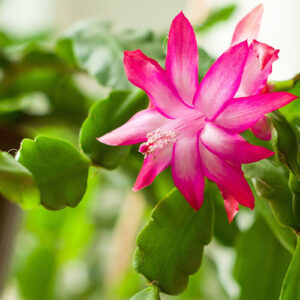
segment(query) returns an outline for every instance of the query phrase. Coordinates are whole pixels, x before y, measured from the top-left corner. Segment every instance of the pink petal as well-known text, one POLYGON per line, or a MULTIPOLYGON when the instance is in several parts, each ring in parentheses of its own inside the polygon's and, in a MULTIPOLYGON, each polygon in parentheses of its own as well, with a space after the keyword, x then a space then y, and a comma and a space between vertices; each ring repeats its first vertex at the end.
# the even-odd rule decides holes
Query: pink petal
POLYGON ((103 136, 97 139, 102 143, 115 146, 118 145, 129 145, 138 143, 143 142, 147 140, 147 134, 153 131, 159 127, 167 123, 171 119, 167 119, 154 109, 147 109, 139 112, 134 115, 130 120, 120 127, 108 133, 103 136))
POLYGON ((264 115, 263 117, 258 120, 251 128, 250 130, 252 131, 257 138, 264 140, 270 140, 272 136, 271 131, 271 125, 268 120, 264 115))
POLYGON ((196 211, 201 207, 203 200, 203 193, 205 182, 202 170, 198 146, 198 135, 193 136, 187 136, 180 139, 175 143, 173 150, 172 169, 172 173, 175 186, 178 188, 185 198, 196 211))
POLYGON ((233 131, 239 133, 244 131, 252 126, 262 117, 267 113, 276 110, 285 105, 289 103, 298 97, 286 92, 275 92, 273 93, 269 93, 261 94, 249 97, 240 98, 236 98, 229 101, 227 105, 217 118, 215 119, 214 123, 233 131))
POLYGON ((168 48, 166 60, 166 71, 169 77, 181 98, 188 104, 192 105, 193 100, 198 84, 198 54, 196 38, 192 27, 190 23, 181 11, 175 18, 172 23, 168 40, 168 48))
POLYGON ((137 178, 133 188, 133 192, 141 189, 151 184, 157 175, 170 165, 172 157, 172 152, 173 144, 170 144, 164 148, 158 153, 151 154, 149 155, 145 158, 143 166, 137 178))
POLYGON ((159 112, 168 117, 174 118, 180 116, 182 112, 188 110, 188 106, 183 103, 175 90, 168 80, 166 73, 159 65, 156 61, 149 58, 143 54, 139 49, 135 51, 124 51, 124 68, 129 81, 146 92, 150 99, 152 106, 156 108, 159 112))
POLYGON ((230 223, 232 222, 239 209, 239 204, 235 199, 234 197, 227 189, 220 185, 218 185, 219 188, 222 195, 224 199, 225 209, 230 223))
POLYGON ((267 84, 267 80, 272 71, 272 63, 278 59, 278 54, 279 50, 275 50, 275 49, 265 44, 258 42, 254 40, 249 48, 249 52, 247 60, 245 66, 240 85, 235 97, 242 97, 254 95, 261 93, 265 88, 267 84))
POLYGON ((200 142, 199 144, 200 154, 203 165, 204 175, 209 179, 217 183, 217 185, 222 187, 222 191, 226 188, 226 192, 232 196, 236 201, 245 206, 253 209, 254 205, 254 198, 251 190, 246 180, 245 179, 240 165, 236 164, 231 164, 227 162, 211 152, 200 142))
POLYGON ((223 129, 211 123, 207 122, 201 134, 200 138, 202 142, 207 149, 213 153, 226 160, 238 163, 250 163, 258 161, 269 157, 275 154, 271 151, 263 147, 252 145, 250 144, 238 134, 223 129))
POLYGON ((226 51, 211 67, 201 82, 195 98, 195 105, 201 112, 205 114, 208 119, 211 120, 217 115, 225 104, 235 95, 240 83, 248 52, 248 46, 247 42, 242 42, 226 51))
POLYGON ((263 5, 261 4, 256 7, 241 20, 238 24, 233 35, 231 45, 234 45, 240 43, 241 41, 248 40, 249 44, 253 41, 252 40, 257 38, 259 32, 260 26, 261 21, 263 13, 263 5))

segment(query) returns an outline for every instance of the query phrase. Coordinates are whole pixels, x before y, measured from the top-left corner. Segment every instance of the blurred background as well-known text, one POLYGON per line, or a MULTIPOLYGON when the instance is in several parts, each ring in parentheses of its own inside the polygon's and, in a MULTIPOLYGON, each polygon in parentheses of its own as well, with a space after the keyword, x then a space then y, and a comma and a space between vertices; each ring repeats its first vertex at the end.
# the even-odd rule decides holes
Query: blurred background
MULTIPOLYGON (((67 208, 62 211, 54 212, 48 211, 42 207, 23 213, 19 212, 14 215, 15 230, 17 237, 12 255, 12 261, 1 300, 115 300, 128 299, 145 285, 141 276, 134 272, 131 265, 135 246, 136 235, 149 216, 151 207, 145 204, 144 195, 130 192, 134 178, 128 177, 126 166, 112 172, 92 169, 89 178, 89 187, 84 199, 76 209, 67 208)), ((116 31, 127 29, 153 29, 157 32, 167 33, 172 19, 182 9, 194 25, 201 24, 216 8, 231 5, 236 7, 231 17, 226 21, 204 30, 199 36, 199 44, 213 57, 220 55, 229 45, 233 31, 238 21, 255 6, 260 3, 264 3, 265 9, 259 40, 280 49, 280 59, 275 63, 271 79, 284 80, 293 77, 300 69, 300 41, 299 37, 300 19, 300 0, 229 1, 225 0, 108 0, 0 0, 0 28, 5 34, 19 40, 30 38, 45 40, 50 44, 72 27, 76 22, 94 18, 112 23, 116 31)), ((242 210, 225 241, 214 242, 209 247, 200 272, 192 278, 189 288, 185 294, 174 299, 190 300, 195 299, 213 300, 234 299, 239 295, 239 287, 232 276, 228 276, 233 268, 233 261, 236 254, 228 245, 233 245, 237 231, 246 231, 252 223, 253 216, 242 210)), ((75 144, 77 131, 70 127, 57 127, 29 128, 30 134, 43 133, 58 136, 62 136, 75 144)), ((91 101, 99 100, 106 90, 100 89, 95 82, 81 78, 80 85, 89 95, 91 101)), ((167 175, 159 179, 154 192, 158 199, 165 195, 171 188, 167 175)), ((139 157, 140 164, 143 157, 139 157)))
POLYGON ((300 9, 300 2, 296 0, 283 1, 279 0, 263 0, 259 1, 253 0, 238 1, 230 0, 155 0, 151 1, 143 0, 130 0, 126 1, 118 0, 103 1, 99 0, 24 0, 1 0, 0 19, 1 28, 18 35, 27 35, 36 32, 51 30, 58 35, 65 31, 77 21, 89 18, 97 18, 112 22, 117 30, 128 28, 154 29, 160 31, 168 28, 173 18, 182 9, 194 23, 201 22, 209 13, 212 9, 229 4, 237 4, 238 6, 232 18, 227 22, 216 27, 203 38, 202 43, 204 48, 213 55, 219 55, 228 45, 234 27, 244 15, 259 3, 264 3, 265 9, 259 40, 280 49, 280 60, 276 62, 271 78, 279 80, 293 76, 299 69, 300 63, 297 57, 300 51, 300 43, 298 30, 300 26, 300 21, 298 16, 300 9))

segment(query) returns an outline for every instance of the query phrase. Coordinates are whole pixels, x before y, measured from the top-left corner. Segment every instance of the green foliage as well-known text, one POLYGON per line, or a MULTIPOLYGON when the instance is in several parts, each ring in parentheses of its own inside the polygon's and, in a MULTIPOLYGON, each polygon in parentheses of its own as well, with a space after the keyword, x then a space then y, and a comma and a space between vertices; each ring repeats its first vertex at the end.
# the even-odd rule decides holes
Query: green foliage
POLYGON ((12 201, 21 205, 25 209, 33 208, 39 204, 40 195, 34 179, 30 171, 23 166, 19 163, 9 154, 4 152, 0 152, 0 193, 6 198, 12 201))
MULTIPOLYGON (((61 121, 66 122, 66 121, 79 126, 86 116, 89 102, 85 96, 76 85, 73 79, 73 74, 79 70, 73 68, 66 64, 54 53, 41 47, 30 47, 17 55, 18 59, 14 59, 6 58, 8 65, 3 70, 3 77, 1 81, 0 96, 0 111, 6 108, 11 109, 5 113, 14 113, 10 118, 14 122, 28 122, 28 115, 42 116, 46 115, 61 121), (47 109, 42 110, 42 114, 39 113, 39 108, 42 104, 36 103, 34 95, 42 95, 46 102, 47 109), (23 99, 26 97, 25 106, 23 99), (30 110, 26 109, 29 105, 30 110)), ((0 122, 7 121, 9 118, 1 112, 0 115, 0 122)))
MULTIPOLYGON (((285 117, 289 121, 293 121, 294 119, 298 119, 299 121, 300 115, 299 117, 299 112, 300 102, 298 98, 297 100, 293 101, 289 104, 281 108, 280 111, 285 117)), ((293 87, 288 90, 291 93, 299 97, 300 97, 300 81, 297 81, 293 87)))
POLYGON ((292 193, 293 211, 295 221, 297 224, 299 229, 300 227, 300 182, 291 172, 289 180, 289 187, 292 193))
MULTIPOLYGON (((18 289, 18 296, 24 300, 55 299, 62 300, 126 299, 142 287, 141 278, 131 269, 115 284, 113 293, 106 285, 105 271, 109 249, 107 245, 114 234, 120 207, 142 163, 142 156, 128 146, 112 147, 99 143, 96 138, 122 125, 134 114, 148 105, 148 99, 144 92, 135 90, 126 78, 123 66, 123 51, 140 49, 147 55, 157 60, 163 66, 167 42, 166 33, 156 34, 149 30, 129 30, 114 32, 112 26, 98 22, 88 22, 80 24, 56 42, 54 50, 39 43, 49 37, 44 34, 21 39, 0 31, 0 132, 3 149, 10 150, 19 146, 20 136, 34 138, 41 133, 50 134, 54 138, 39 136, 34 140, 25 139, 18 154, 18 161, 7 153, 0 152, 0 195, 19 204, 25 209, 36 207, 40 203, 50 210, 57 210, 68 206, 75 207, 84 197, 85 201, 75 210, 67 208, 58 212, 51 212, 41 207, 27 213, 17 243, 12 279, 8 285, 18 289), (82 79, 86 79, 91 74, 102 87, 99 98, 109 91, 109 96, 93 105, 88 116, 88 109, 96 100, 85 94, 82 79), (79 264, 79 282, 70 275, 69 264, 79 264), (80 146, 87 158, 65 140, 70 140, 76 146, 78 142, 78 132, 83 121, 80 134, 80 146), (90 167, 91 163, 97 167, 113 169, 120 165, 120 169, 111 173, 90 167), (64 281, 71 276, 71 287, 64 281), (91 183, 86 194, 87 180, 91 183)), ((160 300, 159 292, 175 295, 177 300, 212 299, 224 300, 229 298, 219 279, 221 265, 217 266, 210 252, 201 263, 204 246, 209 243, 212 235, 233 254, 236 241, 237 258, 235 275, 242 289, 240 300, 255 299, 278 299, 280 286, 290 255, 295 249, 296 234, 289 228, 300 229, 298 143, 296 133, 300 136, 299 125, 299 101, 294 101, 277 113, 269 114, 276 130, 275 148, 279 161, 287 166, 293 175, 281 164, 271 159, 245 166, 245 174, 251 179, 256 200, 256 210, 260 216, 247 232, 242 232, 235 220, 229 224, 224 207, 224 202, 217 188, 208 181, 206 187, 204 204, 198 212, 194 212, 176 189, 160 201, 173 186, 170 170, 163 171, 152 185, 141 192, 148 201, 145 216, 158 201, 150 221, 139 235, 134 263, 136 270, 147 278, 150 286, 134 296, 131 300, 160 300), (191 277, 199 268, 202 263, 200 271, 191 277)), ((282 299, 299 299, 299 244, 283 286, 282 299)), ((231 17, 235 9, 233 4, 214 11, 197 30, 200 34, 231 17)), ((214 60, 204 49, 198 48, 200 81, 214 60)), ((276 83, 276 89, 287 90, 300 97, 300 86, 297 77, 283 83, 276 83)), ((257 140, 247 132, 247 137, 255 143, 269 147, 270 143, 257 140)), ((170 299, 169 295, 161 295, 162 299, 170 299)), ((131 210, 126 217, 130 224, 131 210)))
POLYGON ((193 300, 197 299, 210 300, 228 300, 230 299, 223 286, 219 279, 218 267, 214 260, 209 257, 210 256, 204 254, 203 259, 200 270, 195 274, 190 277, 188 286, 184 293, 175 297, 162 295, 163 300, 193 300))
POLYGON ((143 290, 131 298, 130 300, 160 300, 158 289, 154 286, 152 286, 143 290))
POLYGON ((277 162, 272 160, 266 160, 266 159, 252 164, 244 165, 243 167, 246 177, 250 178, 254 185, 257 194, 262 198, 268 201, 272 208, 279 223, 286 226, 294 227, 296 226, 293 215, 292 202, 292 195, 289 189, 288 184, 288 177, 289 175, 286 169, 277 162))
POLYGON ((158 203, 152 214, 152 218, 148 225, 142 230, 137 239, 138 250, 136 252, 134 260, 134 266, 137 271, 142 274, 151 282, 158 285, 162 292, 173 295, 183 292, 187 285, 189 275, 195 273, 200 267, 204 245, 208 244, 211 240, 213 223, 213 202, 206 196, 204 203, 199 211, 195 212, 182 196, 178 190, 173 190, 167 197, 158 203))
POLYGON ((96 220, 92 213, 94 204, 99 203, 98 191, 99 185, 99 176, 90 176, 89 181, 88 190, 81 205, 74 209, 68 208, 55 212, 47 210, 42 207, 29 211, 23 216, 22 221, 21 231, 16 242, 14 257, 13 274, 12 279, 17 278, 17 286, 21 296, 17 299, 28 300, 40 299, 55 300, 85 300, 92 299, 85 293, 85 289, 89 290, 92 285, 96 285, 98 294, 101 289, 101 277, 94 269, 102 266, 102 259, 97 258, 98 253, 94 250, 101 236, 102 228, 96 225, 96 220), (90 267, 91 272, 88 287, 84 282, 84 277, 78 282, 78 275, 80 279, 90 267), (67 271, 68 282, 71 287, 66 284, 65 279, 67 271), (79 266, 75 268, 75 275, 73 275, 73 265, 79 266))
POLYGON ((204 76, 207 72, 208 70, 214 62, 214 59, 202 48, 198 47, 198 54, 199 58, 198 65, 198 73, 199 81, 201 81, 204 76))
POLYGON ((300 180, 300 169, 298 161, 299 155, 299 143, 298 138, 296 134, 291 126, 281 113, 276 111, 269 114, 269 116, 275 129, 276 134, 273 135, 275 154, 276 152, 276 158, 282 163, 287 166, 296 177, 300 180))
POLYGON ((261 199, 257 194, 254 188, 252 190, 255 196, 255 208, 264 219, 267 224, 272 231, 274 235, 281 244, 286 250, 292 254, 293 254, 294 251, 296 246, 296 238, 294 233, 291 228, 282 225, 278 223, 271 208, 269 204, 265 199, 261 199))
POLYGON ((114 91, 105 99, 101 100, 94 105, 91 109, 88 117, 82 125, 80 136, 80 143, 83 151, 92 161, 95 165, 102 166, 108 169, 112 169, 116 168, 122 159, 130 152, 130 146, 120 146, 118 147, 105 145, 99 142, 96 138, 101 136, 122 125, 134 114, 140 110, 146 107, 148 98, 144 92, 137 90, 132 91, 114 91))
POLYGON ((127 50, 131 51, 135 50, 140 49, 148 56, 155 59, 163 64, 164 64, 165 52, 163 48, 165 40, 166 35, 165 33, 161 34, 157 34, 150 30, 136 29, 137 30, 128 29, 116 34, 115 35, 123 50, 127 50))
POLYGON ((119 33, 114 33, 110 25, 106 23, 93 21, 79 24, 57 42, 56 48, 59 55, 64 59, 70 63, 76 65, 81 69, 86 70, 90 75, 94 76, 101 85, 110 87, 116 89, 126 89, 132 87, 125 75, 123 64, 123 51, 141 49, 147 54, 159 59, 163 57, 162 44, 162 37, 155 35, 152 31, 129 30, 119 33))
MULTIPOLYGON (((272 232, 266 224, 261 218, 258 218, 250 229, 244 233, 240 235, 237 245, 237 255, 234 272, 234 276, 240 285, 241 289, 239 300, 251 300, 255 299, 260 300, 277 300, 280 293, 280 288, 283 281, 284 275, 289 263, 290 255, 280 244, 274 236, 272 232)), ((296 298, 286 298, 289 299, 298 299, 296 298)))
POLYGON ((21 294, 24 300, 50 300, 54 299, 53 294, 54 277, 56 269, 56 265, 54 253, 52 249, 44 246, 42 247, 38 248, 27 257, 26 262, 19 270, 17 274, 17 278, 21 294))
POLYGON ((211 29, 211 28, 219 23, 226 21, 232 16, 236 9, 236 5, 234 4, 233 4, 223 7, 217 9, 212 12, 205 21, 204 23, 199 26, 196 27, 196 32, 202 32, 211 29))
POLYGON ((280 300, 300 299, 300 287, 299 283, 300 279, 300 267, 299 269, 300 263, 300 237, 298 236, 297 246, 291 262, 284 280, 280 297, 280 300))
POLYGON ((20 163, 30 170, 40 190, 42 204, 49 209, 57 210, 67 206, 76 207, 81 200, 86 190, 89 165, 89 161, 75 149, 72 145, 65 141, 49 137, 39 136, 33 141, 28 139, 24 139, 21 146, 18 159, 20 163))
POLYGON ((80 24, 62 38, 62 41, 57 42, 58 52, 64 57, 69 57, 70 53, 73 53, 71 60, 75 57, 76 63, 82 69, 88 71, 90 75, 95 76, 99 83, 103 85, 121 89, 128 88, 130 85, 126 78, 123 67, 123 51, 116 39, 111 33, 110 30, 109 25, 99 22, 88 22, 80 24))

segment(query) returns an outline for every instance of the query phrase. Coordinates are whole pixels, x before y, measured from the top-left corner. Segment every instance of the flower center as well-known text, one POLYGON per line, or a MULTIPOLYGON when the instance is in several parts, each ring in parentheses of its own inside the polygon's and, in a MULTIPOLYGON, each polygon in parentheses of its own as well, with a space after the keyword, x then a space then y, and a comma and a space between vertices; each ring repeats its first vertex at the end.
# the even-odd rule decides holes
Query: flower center
POLYGON ((147 157, 149 155, 154 153, 155 151, 163 149, 163 148, 171 143, 174 143, 180 133, 178 131, 172 130, 167 131, 163 130, 159 128, 147 134, 147 142, 144 143, 140 145, 139 151, 147 157))

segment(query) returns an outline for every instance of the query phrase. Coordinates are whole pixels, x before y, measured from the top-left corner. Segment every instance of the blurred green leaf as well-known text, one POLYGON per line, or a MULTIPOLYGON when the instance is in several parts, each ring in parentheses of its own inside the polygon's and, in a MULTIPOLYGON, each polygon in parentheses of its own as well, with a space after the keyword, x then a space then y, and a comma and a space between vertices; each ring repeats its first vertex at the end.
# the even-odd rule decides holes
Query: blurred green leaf
MULTIPOLYGON (((289 121, 291 121, 296 118, 299 118, 300 101, 299 99, 294 101, 293 101, 287 105, 281 108, 280 111, 287 119, 289 121)), ((300 81, 297 81, 295 85, 290 89, 287 91, 289 92, 299 97, 300 97, 300 81)))
POLYGON ((51 115, 62 120, 66 120, 79 127, 82 123, 86 117, 88 112, 88 102, 86 98, 76 85, 73 80, 71 76, 64 76, 59 79, 56 83, 52 91, 48 93, 52 106, 52 111, 51 115))
POLYGON ((24 36, 24 35, 20 36, 12 34, 12 33, 1 30, 0 33, 0 44, 1 48, 5 48, 6 52, 8 49, 20 47, 24 48, 32 43, 42 42, 48 40, 49 40, 51 33, 48 31, 43 31, 33 34, 24 36))
POLYGON ((116 38, 120 44, 122 49, 132 51, 137 49, 141 49, 144 54, 164 64, 165 52, 164 54, 163 46, 166 34, 156 34, 152 30, 136 29, 129 29, 116 34, 116 38))
POLYGON ((15 202, 19 204, 25 209, 33 208, 39 204, 40 196, 39 191, 31 173, 23 166, 19 163, 9 154, 4 152, 0 152, 0 193, 7 199, 11 201, 15 202))
POLYGON ((97 21, 92 21, 78 24, 69 32, 60 38, 56 45, 56 51, 60 57, 70 64, 78 66, 81 69, 86 71, 91 75, 95 77, 101 85, 110 87, 116 89, 126 89, 132 87, 125 75, 123 64, 123 52, 126 50, 131 50, 141 49, 147 55, 157 60, 162 63, 165 56, 163 49, 163 43, 165 38, 165 34, 155 34, 152 30, 132 29, 126 30, 119 32, 114 32, 109 24, 97 21))
POLYGON ((154 286, 152 286, 143 290, 131 298, 130 300, 160 300, 159 293, 158 289, 154 286))
POLYGON ((66 36, 59 39, 56 43, 55 49, 58 55, 64 60, 68 63, 72 65, 76 65, 76 60, 73 47, 73 41, 70 37, 66 36))
MULTIPOLYGON (((274 236, 272 232, 266 224, 260 217, 256 221, 250 229, 241 235, 237 243, 237 256, 234 271, 234 275, 241 288, 241 292, 239 300, 267 300, 277 300, 279 297, 281 285, 290 260, 290 255, 280 244, 274 236)), ((288 298, 291 299, 298 299, 296 298, 288 298)))
POLYGON ((274 146, 276 157, 280 162, 288 167, 298 180, 300 180, 300 167, 298 162, 299 156, 299 143, 297 135, 292 127, 282 114, 278 111, 275 111, 271 113, 270 112, 269 116, 275 129, 275 133, 272 138, 274 142, 274 146))
POLYGON ((137 272, 142 274, 151 282, 158 285, 162 292, 173 295, 183 292, 187 285, 189 275, 195 273, 199 268, 201 263, 204 245, 208 244, 211 240, 213 223, 213 203, 206 196, 204 203, 199 211, 195 212, 180 193, 178 190, 173 190, 166 198, 159 202, 153 211, 151 220, 141 232, 138 236, 137 241, 138 248, 134 258, 134 266, 137 272))
MULTIPOLYGON (((89 103, 90 101, 76 85, 73 76, 79 70, 74 67, 71 67, 63 61, 54 53, 46 49, 37 46, 29 49, 25 49, 16 59, 11 61, 9 67, 3 70, 3 78, 0 87, 0 106, 4 106, 2 110, 10 108, 12 110, 14 107, 18 115, 11 115, 12 121, 29 121, 28 116, 48 116, 61 121, 72 123, 78 127, 83 121, 87 114, 89 103), (48 107, 40 112, 40 103, 37 104, 36 97, 33 95, 38 95, 46 100, 48 107), (24 108, 24 103, 23 98, 26 98, 26 105, 24 108)), ((7 111, 6 115, 0 114, 0 120, 7 120, 7 111)))
MULTIPOLYGON (((294 80, 294 85, 290 90, 289 88, 289 92, 299 97, 300 97, 300 76, 299 74, 297 75, 296 76, 294 80)), ((298 103, 299 105, 299 102, 298 103)))
POLYGON ((214 62, 214 59, 202 48, 198 47, 198 54, 199 58, 198 63, 198 75, 200 82, 204 76, 207 72, 208 70, 214 62))
POLYGON ((273 160, 267 159, 255 163, 243 165, 243 169, 245 173, 246 177, 250 178, 253 183, 258 196, 268 201, 269 202, 276 217, 279 223, 283 225, 292 227, 296 226, 293 215, 292 204, 292 195, 289 189, 288 184, 288 180, 289 172, 279 163, 273 160))
POLYGON ((41 202, 46 208, 55 210, 60 209, 66 206, 75 207, 81 200, 86 190, 89 165, 89 161, 70 144, 65 141, 49 137, 39 136, 34 141, 27 139, 23 140, 19 153, 18 161, 31 171, 40 190, 41 196, 41 202))
POLYGON ((256 191, 253 187, 252 190, 253 194, 254 192, 255 200, 255 207, 259 213, 264 219, 265 221, 273 232, 273 233, 284 248, 292 254, 294 252, 296 245, 296 238, 294 233, 290 227, 283 226, 279 224, 275 217, 267 200, 261 198, 257 195, 256 191))
POLYGON ((291 173, 290 172, 289 185, 290 190, 292 193, 293 211, 295 221, 297 224, 299 229, 300 227, 300 181, 291 173))
POLYGON ((41 93, 34 93, 24 94, 13 98, 9 98, 0 100, 0 115, 2 119, 4 115, 16 112, 21 112, 25 113, 29 115, 39 116, 44 115, 49 113, 50 107, 49 101, 45 95, 41 93))
POLYGON ((17 274, 17 278, 20 291, 22 296, 24 300, 50 300, 54 299, 54 282, 56 270, 55 253, 54 249, 41 246, 31 253, 25 262, 24 266, 21 266, 17 274))
POLYGON ((123 68, 123 50, 107 24, 100 22, 90 21, 92 22, 80 23, 75 27, 59 41, 57 45, 59 53, 64 57, 69 57, 70 53, 73 53, 77 64, 82 69, 88 71, 88 73, 96 78, 101 85, 112 87, 116 89, 122 89, 130 87, 123 68))
POLYGON ((291 262, 286 275, 284 281, 281 292, 280 299, 281 300, 285 300, 300 299, 300 284, 299 286, 300 278, 300 236, 298 236, 297 241, 297 246, 291 262))
POLYGON ((124 124, 133 114, 146 107, 148 99, 145 93, 139 90, 135 90, 133 91, 115 91, 111 92, 108 98, 101 100, 95 104, 91 109, 88 117, 82 125, 80 136, 80 141, 81 147, 85 154, 92 160, 94 164, 110 169, 116 168, 122 159, 130 152, 130 146, 120 146, 118 147, 105 145, 99 142, 96 138, 101 136, 124 124))
POLYGON ((236 7, 235 3, 224 7, 219 8, 213 11, 208 17, 205 21, 204 23, 199 26, 198 25, 195 29, 196 32, 200 32, 208 30, 219 23, 226 21, 232 16, 235 11, 236 7))

